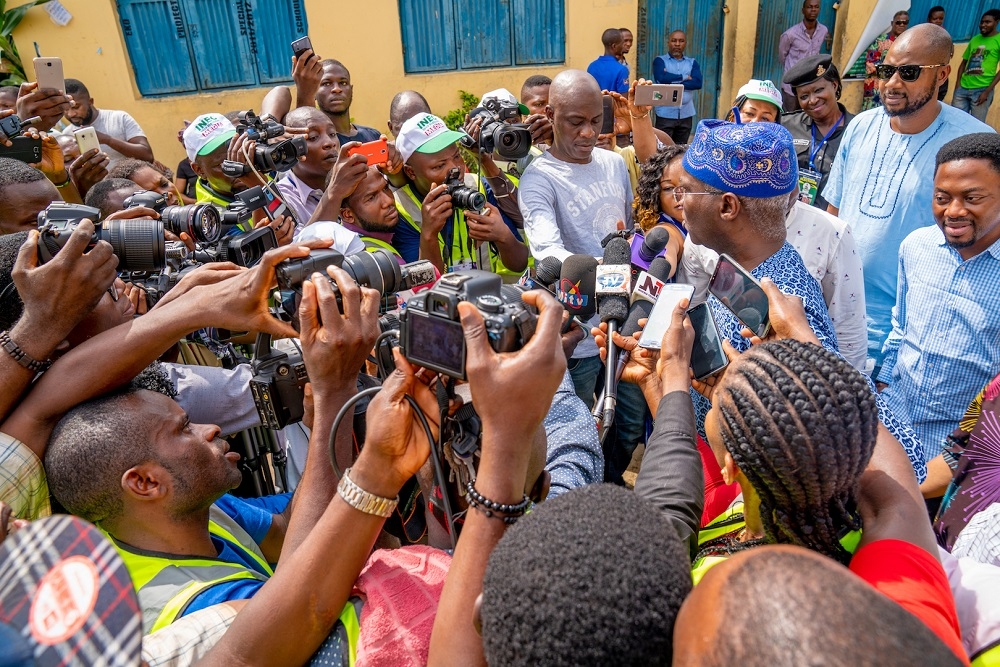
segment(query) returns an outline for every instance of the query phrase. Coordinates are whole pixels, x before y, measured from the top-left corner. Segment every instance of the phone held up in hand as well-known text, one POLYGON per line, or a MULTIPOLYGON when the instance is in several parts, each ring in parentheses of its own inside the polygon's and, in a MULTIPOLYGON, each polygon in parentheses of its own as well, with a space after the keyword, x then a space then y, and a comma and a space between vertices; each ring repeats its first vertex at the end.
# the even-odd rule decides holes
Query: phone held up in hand
POLYGON ((709 291, 727 307, 743 325, 761 339, 765 337, 770 329, 768 299, 759 283, 754 277, 727 254, 722 254, 709 284, 709 291))
POLYGON ((609 95, 604 95, 602 99, 603 109, 603 119, 602 123, 601 134, 610 134, 614 132, 614 105, 613 98, 609 95))
POLYGON ((728 358, 723 347, 721 336, 708 303, 702 303, 687 311, 695 333, 691 358, 691 368, 697 380, 702 380, 717 373, 728 365, 728 358))
POLYGON ((683 299, 690 299, 694 292, 694 285, 675 283, 666 283, 661 289, 641 335, 638 346, 648 349, 660 349, 663 336, 671 322, 673 312, 679 302, 683 299))
POLYGON ((352 156, 358 154, 366 156, 368 166, 379 165, 384 165, 388 163, 388 147, 386 139, 380 137, 380 139, 362 144, 353 148, 348 151, 348 156, 352 156))
POLYGON ((310 37, 308 35, 291 42, 291 47, 293 51, 293 55, 298 59, 306 50, 313 50, 310 37))

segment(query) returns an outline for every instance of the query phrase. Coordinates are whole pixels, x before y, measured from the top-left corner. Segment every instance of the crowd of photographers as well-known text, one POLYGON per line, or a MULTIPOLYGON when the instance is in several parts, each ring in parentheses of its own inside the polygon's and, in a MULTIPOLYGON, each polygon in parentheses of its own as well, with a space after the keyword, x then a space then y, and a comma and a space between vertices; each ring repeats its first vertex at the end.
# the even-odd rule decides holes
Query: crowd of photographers
POLYGON ((0 89, 0 359, 0 638, 11 664, 139 664, 159 665, 662 664, 997 665, 1000 648, 1000 485, 995 474, 1000 450, 1000 137, 936 101, 953 45, 942 28, 926 24, 900 34, 877 71, 883 106, 850 118, 820 175, 813 111, 840 96, 840 79, 828 56, 807 57, 785 77, 805 109, 782 120, 780 91, 767 80, 744 85, 729 121, 702 119, 682 146, 656 127, 646 80, 618 83, 631 36, 612 28, 603 35, 614 90, 578 69, 528 78, 517 96, 503 88, 486 92, 459 131, 448 127, 416 90, 392 98, 386 133, 351 121, 353 86, 348 67, 297 42, 292 88, 277 86, 252 110, 201 114, 177 133, 187 157, 174 171, 162 164, 131 115, 97 107, 83 82, 0 89), (795 129, 797 123, 813 132, 805 158, 795 129), (880 301, 887 290, 897 293, 889 313, 880 301), (628 472, 643 445, 637 476, 628 472))

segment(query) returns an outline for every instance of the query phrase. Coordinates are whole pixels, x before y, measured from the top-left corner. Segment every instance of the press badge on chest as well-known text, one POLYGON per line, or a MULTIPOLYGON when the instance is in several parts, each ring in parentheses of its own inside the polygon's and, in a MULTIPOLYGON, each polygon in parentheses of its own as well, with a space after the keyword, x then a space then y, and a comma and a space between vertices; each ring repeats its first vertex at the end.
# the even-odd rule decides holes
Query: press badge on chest
POLYGON ((820 173, 807 169, 799 168, 799 201, 812 205, 815 202, 818 191, 818 184, 822 176, 820 173))

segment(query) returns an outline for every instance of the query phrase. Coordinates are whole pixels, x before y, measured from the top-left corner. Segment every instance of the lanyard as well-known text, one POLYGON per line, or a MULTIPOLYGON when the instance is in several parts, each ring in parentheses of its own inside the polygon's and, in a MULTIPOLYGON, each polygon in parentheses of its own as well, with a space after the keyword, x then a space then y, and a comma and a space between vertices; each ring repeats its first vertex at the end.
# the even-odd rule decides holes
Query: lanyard
POLYGON ((842 113, 838 120, 826 135, 822 139, 818 146, 816 144, 816 128, 815 121, 811 126, 811 140, 810 147, 809 168, 815 172, 816 169, 814 160, 816 156, 826 145, 828 141, 834 133, 839 127, 845 116, 842 113))

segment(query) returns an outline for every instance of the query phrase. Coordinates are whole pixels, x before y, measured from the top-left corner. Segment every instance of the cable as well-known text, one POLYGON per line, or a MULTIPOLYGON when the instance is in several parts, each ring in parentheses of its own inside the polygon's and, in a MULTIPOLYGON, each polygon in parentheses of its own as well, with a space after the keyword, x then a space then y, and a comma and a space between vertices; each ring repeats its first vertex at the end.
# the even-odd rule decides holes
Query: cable
POLYGON ((333 469, 338 478, 342 477, 343 473, 338 464, 335 450, 336 436, 341 422, 346 414, 353 406, 357 402, 368 396, 372 396, 380 391, 382 387, 372 387, 361 391, 346 401, 338 413, 332 427, 329 438, 329 448, 331 463, 333 469))
POLYGON ((399 331, 397 330, 390 330, 381 333, 376 340, 373 347, 376 353, 375 362, 383 379, 387 377, 395 368, 387 368, 383 366, 379 357, 379 351, 381 346, 384 341, 391 337, 397 337, 398 339, 399 331))
MULTIPOLYGON (((457 548, 457 532, 455 522, 455 515, 452 507, 446 479, 441 464, 441 453, 443 446, 439 439, 437 450, 435 448, 435 440, 424 413, 417 402, 410 395, 405 395, 405 397, 417 415, 425 431, 431 450, 431 458, 436 483, 441 490, 442 502, 448 523, 449 533, 453 551, 457 548)), ((438 437, 441 438, 441 430, 438 437)))

